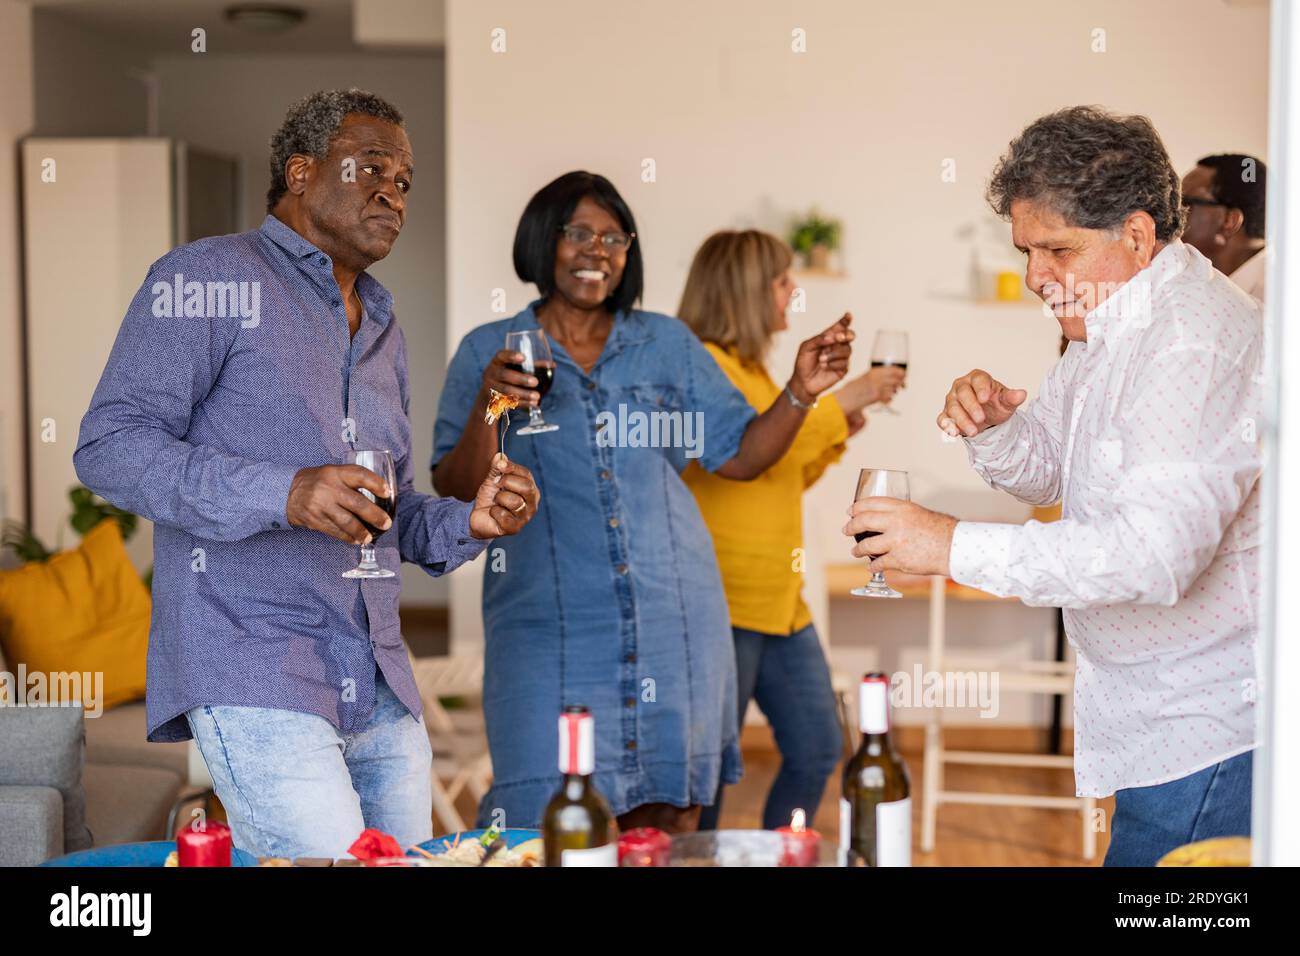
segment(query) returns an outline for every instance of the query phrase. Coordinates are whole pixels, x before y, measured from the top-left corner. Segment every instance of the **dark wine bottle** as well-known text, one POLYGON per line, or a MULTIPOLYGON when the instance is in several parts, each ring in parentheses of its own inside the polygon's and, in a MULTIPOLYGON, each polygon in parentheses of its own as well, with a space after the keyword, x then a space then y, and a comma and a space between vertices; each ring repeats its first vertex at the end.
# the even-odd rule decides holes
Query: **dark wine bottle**
POLYGON ((581 866, 588 867, 617 866, 617 830, 614 816, 605 800, 595 788, 591 779, 594 768, 594 720, 589 710, 582 706, 568 706, 559 718, 559 769, 564 776, 560 788, 544 810, 543 827, 545 866, 581 866))
POLYGON ((886 675, 874 672, 865 675, 860 685, 859 708, 862 743, 845 767, 840 812, 840 866, 911 866, 911 815, 910 782, 907 767, 893 748, 889 735, 889 681, 886 675))

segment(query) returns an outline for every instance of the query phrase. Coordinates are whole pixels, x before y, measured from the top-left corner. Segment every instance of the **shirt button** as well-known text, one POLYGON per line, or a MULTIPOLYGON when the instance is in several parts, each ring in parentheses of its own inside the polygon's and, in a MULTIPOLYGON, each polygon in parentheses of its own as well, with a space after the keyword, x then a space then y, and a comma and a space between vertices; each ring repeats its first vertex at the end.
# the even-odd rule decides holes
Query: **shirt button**
POLYGON ((599 477, 604 480, 610 480, 611 475, 608 469, 602 469, 599 474, 599 477))
POLYGON ((622 575, 626 575, 628 572, 628 568, 626 564, 621 564, 621 563, 616 566, 616 570, 618 574, 622 575))
POLYGON ((625 745, 626 750, 631 751, 635 751, 637 746, 635 741, 631 740, 628 740, 625 745))
POLYGON ((331 301, 334 307, 338 307, 340 304, 340 300, 334 297, 331 301))
POLYGON ((618 528, 620 523, 619 519, 615 518, 610 518, 608 522, 610 528, 618 528))
POLYGON ((635 663, 637 658, 635 653, 630 653, 624 656, 625 663, 635 663))
POLYGON ((273 528, 278 529, 281 527, 280 523, 277 521, 273 521, 271 524, 273 528))
POLYGON ((585 386, 589 391, 596 389, 596 384, 592 381, 589 380, 585 382, 585 386))
POLYGON ((317 259, 317 264, 323 266, 327 264, 327 259, 323 256, 319 256, 317 259))
POLYGON ((630 708, 635 706, 636 702, 635 698, 629 697, 624 699, 624 706, 630 708))

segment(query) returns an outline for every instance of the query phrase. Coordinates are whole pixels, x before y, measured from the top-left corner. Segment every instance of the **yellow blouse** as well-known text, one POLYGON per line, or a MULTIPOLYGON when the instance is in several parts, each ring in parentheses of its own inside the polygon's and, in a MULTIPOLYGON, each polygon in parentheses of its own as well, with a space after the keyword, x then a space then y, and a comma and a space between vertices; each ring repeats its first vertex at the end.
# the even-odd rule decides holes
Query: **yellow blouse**
MULTIPOLYGON (((811 615, 801 596, 804 563, 802 553, 802 495, 845 450, 849 424, 836 398, 824 395, 810 412, 790 448, 777 463, 753 481, 735 481, 711 474, 692 461, 683 474, 711 532, 729 606, 732 626, 772 634, 791 634, 810 623, 811 615)), ((706 342, 706 347, 723 371, 757 411, 764 412, 777 400, 787 400, 764 368, 743 363, 735 352, 706 342)))

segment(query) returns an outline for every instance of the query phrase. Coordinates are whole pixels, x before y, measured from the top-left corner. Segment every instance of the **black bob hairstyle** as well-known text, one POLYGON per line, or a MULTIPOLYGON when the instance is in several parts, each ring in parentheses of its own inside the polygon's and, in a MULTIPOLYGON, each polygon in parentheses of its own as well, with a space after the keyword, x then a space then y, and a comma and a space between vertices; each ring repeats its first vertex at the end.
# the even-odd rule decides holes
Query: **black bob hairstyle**
MULTIPOLYGON (((513 247, 513 262, 516 273, 521 280, 535 285, 544 299, 553 292, 556 251, 560 230, 566 225, 580 201, 589 197, 617 218, 622 229, 630 234, 637 232, 633 213, 610 181, 602 176, 584 171, 575 171, 564 174, 542 188, 529 200, 518 224, 513 247)), ((621 282, 604 303, 611 312, 629 309, 642 297, 644 272, 639 240, 634 239, 626 254, 626 262, 621 282)))

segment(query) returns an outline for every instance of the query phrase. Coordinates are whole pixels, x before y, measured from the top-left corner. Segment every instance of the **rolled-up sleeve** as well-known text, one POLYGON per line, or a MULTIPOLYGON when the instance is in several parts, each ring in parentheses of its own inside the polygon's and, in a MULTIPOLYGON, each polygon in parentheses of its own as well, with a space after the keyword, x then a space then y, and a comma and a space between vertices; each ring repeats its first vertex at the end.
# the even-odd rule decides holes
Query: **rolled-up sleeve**
POLYGON ((155 264, 129 307, 81 427, 73 464, 83 484, 117 507, 206 539, 236 541, 260 532, 288 528, 286 509, 289 489, 297 469, 282 464, 250 460, 185 441, 194 408, 203 401, 219 375, 237 323, 222 319, 154 317, 152 309, 154 282, 181 270, 194 278, 202 275, 201 260, 172 261, 169 255, 155 264))

